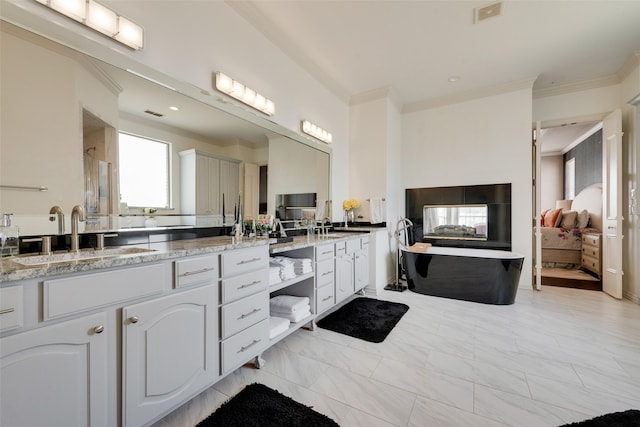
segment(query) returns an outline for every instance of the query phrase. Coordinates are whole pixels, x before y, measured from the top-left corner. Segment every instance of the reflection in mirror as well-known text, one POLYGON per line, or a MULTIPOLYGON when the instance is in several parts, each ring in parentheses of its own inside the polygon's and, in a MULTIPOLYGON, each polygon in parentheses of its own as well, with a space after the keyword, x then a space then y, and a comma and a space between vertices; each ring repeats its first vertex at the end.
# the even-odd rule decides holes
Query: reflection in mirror
MULTIPOLYGON (((60 217, 65 221, 65 230, 69 230, 71 207, 83 204, 89 215, 81 230, 88 232, 146 226, 144 222, 153 217, 152 226, 212 226, 232 223, 239 193, 243 194, 243 213, 245 218, 257 217, 259 213, 275 214, 275 194, 316 193, 318 200, 329 200, 329 153, 254 124, 127 71, 94 59, 0 20, 1 24, 2 145, 0 149, 0 212, 14 212, 14 224, 19 225, 22 235, 53 235, 58 233, 60 217), (169 175, 168 204, 164 206, 145 206, 121 199, 118 138, 120 132, 167 143, 169 147, 169 175), (183 153, 191 151, 199 155, 191 171, 183 153), (48 215, 52 206, 60 206, 65 215, 48 215), (192 203, 188 197, 194 197, 198 204, 192 203)), ((142 174, 149 157, 135 158, 142 174)))

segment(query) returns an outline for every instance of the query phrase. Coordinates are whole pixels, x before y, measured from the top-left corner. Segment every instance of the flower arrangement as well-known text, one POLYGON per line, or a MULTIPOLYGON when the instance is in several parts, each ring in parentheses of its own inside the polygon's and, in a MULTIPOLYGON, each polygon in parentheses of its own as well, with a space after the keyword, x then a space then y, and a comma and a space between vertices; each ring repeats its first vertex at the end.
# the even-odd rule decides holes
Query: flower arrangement
POLYGON ((147 208, 143 208, 143 213, 151 216, 152 217, 154 213, 158 212, 157 211, 157 208, 149 207, 145 207, 147 208))
POLYGON ((342 206, 345 211, 350 211, 353 209, 358 208, 361 206, 360 201, 354 198, 350 198, 352 199, 348 199, 344 200, 342 206))

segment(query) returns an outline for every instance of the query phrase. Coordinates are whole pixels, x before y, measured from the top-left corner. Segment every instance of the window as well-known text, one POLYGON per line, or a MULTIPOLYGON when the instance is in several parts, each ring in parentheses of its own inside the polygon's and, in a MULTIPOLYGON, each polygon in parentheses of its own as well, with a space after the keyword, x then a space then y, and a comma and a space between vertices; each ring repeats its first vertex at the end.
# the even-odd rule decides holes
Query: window
POLYGON ((165 142, 150 139, 121 132, 119 136, 119 173, 121 202, 126 202, 129 206, 142 207, 170 208, 170 144, 165 142))
POLYGON ((565 166, 565 199, 571 200, 575 198, 575 157, 566 161, 565 166))

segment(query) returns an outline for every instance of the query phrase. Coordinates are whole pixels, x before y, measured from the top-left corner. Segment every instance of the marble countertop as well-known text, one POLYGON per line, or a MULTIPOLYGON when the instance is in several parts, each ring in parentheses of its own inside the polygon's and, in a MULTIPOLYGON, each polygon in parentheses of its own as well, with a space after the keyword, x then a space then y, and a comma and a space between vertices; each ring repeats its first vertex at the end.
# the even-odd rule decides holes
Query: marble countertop
POLYGON ((357 232, 369 232, 386 231, 386 227, 373 226, 369 226, 363 225, 364 226, 355 225, 354 226, 344 227, 334 227, 334 230, 340 232, 350 232, 348 233, 357 232))
POLYGON ((266 245, 270 242, 266 239, 250 239, 246 238, 238 244, 231 236, 221 236, 219 237, 212 237, 162 242, 145 245, 133 245, 119 248, 139 249, 141 251, 119 255, 114 255, 109 253, 110 248, 106 248, 104 254, 99 251, 84 250, 80 252, 85 259, 68 260, 61 262, 55 259, 63 254, 55 253, 50 259, 55 261, 47 263, 47 257, 38 257, 43 259, 42 263, 27 265, 20 264, 32 257, 25 255, 0 259, 0 285, 10 282, 56 275, 98 270, 103 269, 158 261, 175 258, 221 252, 228 250, 245 248, 266 245))
POLYGON ((108 268, 125 266, 176 258, 222 252, 229 250, 246 248, 270 244, 270 253, 274 254, 315 245, 349 239, 365 233, 352 231, 354 232, 333 232, 326 236, 296 236, 292 242, 273 244, 276 239, 258 239, 245 238, 239 243, 229 236, 211 237, 153 243, 146 245, 135 245, 105 248, 105 251, 85 250, 81 251, 82 259, 67 259, 72 256, 67 253, 56 253, 51 256, 22 255, 15 257, 1 258, 0 263, 0 286, 6 283, 17 281, 71 273, 95 271, 108 268), (117 249, 126 249, 126 253, 117 253, 117 249), (31 265, 24 264, 32 261, 31 265))
POLYGON ((354 232, 332 232, 325 236, 322 235, 298 236, 293 237, 294 241, 277 244, 270 244, 270 253, 275 254, 306 247, 314 246, 320 244, 332 243, 358 237, 368 233, 360 232, 356 232, 354 229, 354 232))

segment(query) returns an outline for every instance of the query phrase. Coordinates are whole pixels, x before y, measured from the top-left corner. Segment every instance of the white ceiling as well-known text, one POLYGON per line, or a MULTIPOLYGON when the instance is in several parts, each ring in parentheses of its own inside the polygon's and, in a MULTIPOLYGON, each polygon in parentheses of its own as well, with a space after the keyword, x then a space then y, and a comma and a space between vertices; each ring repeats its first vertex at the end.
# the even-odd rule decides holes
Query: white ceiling
POLYGON ((541 153, 544 155, 557 155, 564 154, 563 150, 572 145, 579 143, 594 132, 594 128, 599 123, 580 123, 576 124, 570 124, 557 127, 542 129, 538 139, 541 145, 541 153))
POLYGON ((501 16, 474 24, 474 8, 493 3, 486 1, 431 0, 411 1, 391 0, 359 1, 296 0, 280 1, 228 1, 233 8, 309 72, 343 99, 378 88, 391 87, 405 105, 458 93, 535 78, 534 90, 612 76, 618 72, 635 51, 640 51, 640 1, 598 0, 594 1, 526 0, 504 0, 501 16), (460 76, 454 84, 447 80, 452 76, 460 76))

